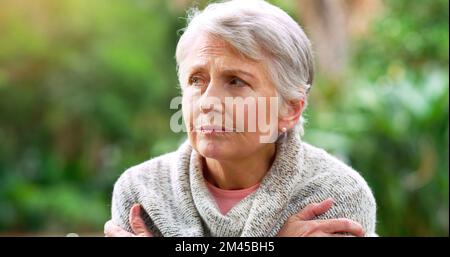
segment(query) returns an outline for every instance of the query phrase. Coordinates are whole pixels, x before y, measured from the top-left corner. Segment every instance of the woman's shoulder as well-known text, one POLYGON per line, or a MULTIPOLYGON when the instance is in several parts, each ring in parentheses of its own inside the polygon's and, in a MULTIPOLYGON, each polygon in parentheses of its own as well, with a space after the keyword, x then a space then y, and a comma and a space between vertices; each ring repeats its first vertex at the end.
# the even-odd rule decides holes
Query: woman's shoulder
POLYGON ((184 154, 184 152, 189 151, 189 149, 184 149, 186 144, 182 144, 177 150, 160 155, 152 158, 128 168, 120 175, 115 184, 115 187, 125 188, 129 188, 134 187, 138 184, 146 184, 147 186, 150 184, 157 184, 161 185, 162 182, 170 180, 171 171, 176 170, 176 165, 181 161, 183 161, 183 157, 189 156, 189 153, 184 154))
POLYGON ((169 169, 172 162, 173 163, 177 158, 177 151, 174 151, 157 156, 140 163, 133 166, 127 169, 124 173, 136 174, 143 173, 148 174, 163 169, 169 169))
POLYGON ((360 173, 323 149, 311 145, 303 142, 304 156, 304 165, 305 171, 308 175, 300 182, 294 197, 296 200, 304 205, 314 202, 319 202, 330 197, 335 201, 334 206, 331 211, 319 218, 349 218, 361 223, 369 235, 375 235, 376 211, 376 202, 371 189, 360 173))
POLYGON ((156 199, 166 192, 171 178, 171 171, 176 159, 178 155, 178 151, 173 151, 175 152, 166 153, 150 159, 129 168, 122 172, 114 184, 114 187, 112 195, 112 204, 111 208, 112 212, 112 218, 115 223, 130 231, 130 227, 128 221, 128 216, 131 206, 136 203, 143 204, 154 198, 156 199))
POLYGON ((308 192, 319 195, 325 195, 336 198, 345 199, 349 199, 353 198, 353 201, 363 203, 375 211, 376 202, 370 187, 361 174, 350 166, 346 164, 323 149, 311 145, 303 142, 304 154, 304 167, 308 175, 301 183, 301 191, 308 192))
POLYGON ((144 189, 149 188, 150 184, 155 184, 156 173, 164 174, 164 172, 169 170, 170 159, 172 159, 174 153, 169 153, 148 160, 128 168, 123 172, 119 176, 114 185, 114 192, 128 192, 128 194, 133 195, 139 194, 142 190, 138 189, 144 189))
POLYGON ((364 179, 359 172, 354 169, 349 165, 345 163, 323 149, 312 145, 305 142, 303 142, 304 155, 303 164, 308 172, 311 179, 322 179, 335 181, 337 179, 346 181, 351 182, 359 187, 367 187, 367 183, 364 179))

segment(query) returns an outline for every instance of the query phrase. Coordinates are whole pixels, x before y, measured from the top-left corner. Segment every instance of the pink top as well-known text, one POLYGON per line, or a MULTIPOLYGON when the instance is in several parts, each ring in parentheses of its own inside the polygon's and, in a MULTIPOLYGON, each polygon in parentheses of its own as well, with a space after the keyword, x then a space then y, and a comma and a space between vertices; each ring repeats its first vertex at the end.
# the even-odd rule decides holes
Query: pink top
POLYGON ((222 214, 225 215, 231 209, 239 202, 252 193, 259 187, 260 183, 257 184, 248 188, 236 190, 225 190, 217 187, 205 180, 208 188, 215 200, 222 214))

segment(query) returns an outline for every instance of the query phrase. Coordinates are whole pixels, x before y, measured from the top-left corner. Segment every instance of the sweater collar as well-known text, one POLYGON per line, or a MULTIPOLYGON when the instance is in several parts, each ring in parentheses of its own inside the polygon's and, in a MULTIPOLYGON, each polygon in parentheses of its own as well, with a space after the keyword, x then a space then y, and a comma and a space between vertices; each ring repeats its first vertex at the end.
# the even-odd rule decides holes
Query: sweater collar
POLYGON ((201 157, 195 150, 190 151, 189 172, 189 180, 193 201, 206 227, 207 233, 211 236, 267 236, 272 233, 273 228, 280 218, 291 196, 294 187, 302 177, 303 157, 302 147, 300 137, 294 132, 288 132, 286 139, 277 142, 277 150, 274 162, 269 170, 261 182, 260 187, 253 193, 249 195, 237 204, 225 215, 221 213, 213 197, 209 191, 202 172, 201 157))

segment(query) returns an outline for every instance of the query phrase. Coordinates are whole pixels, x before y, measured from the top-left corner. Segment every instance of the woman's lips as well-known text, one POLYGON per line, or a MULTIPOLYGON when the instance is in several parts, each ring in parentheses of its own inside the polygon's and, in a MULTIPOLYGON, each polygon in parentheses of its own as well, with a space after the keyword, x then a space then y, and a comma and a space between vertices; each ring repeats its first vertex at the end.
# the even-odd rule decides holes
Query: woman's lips
POLYGON ((231 129, 226 129, 226 128, 222 126, 210 125, 203 125, 199 127, 200 128, 196 130, 199 131, 203 134, 215 134, 229 132, 233 132, 233 130, 231 129))

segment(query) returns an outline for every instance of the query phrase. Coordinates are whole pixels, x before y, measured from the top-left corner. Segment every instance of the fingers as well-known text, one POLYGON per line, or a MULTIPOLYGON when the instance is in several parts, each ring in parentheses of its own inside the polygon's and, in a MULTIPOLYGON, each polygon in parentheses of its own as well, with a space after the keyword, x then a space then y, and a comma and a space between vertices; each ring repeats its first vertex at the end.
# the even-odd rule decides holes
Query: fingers
POLYGON ((136 236, 151 237, 153 236, 148 230, 146 225, 143 219, 141 218, 140 213, 141 212, 139 204, 134 204, 130 210, 129 221, 131 227, 136 236))
POLYGON ((131 233, 114 224, 111 220, 110 220, 106 222, 104 226, 104 233, 106 237, 131 237, 135 236, 131 233))
POLYGON ((315 203, 307 205, 306 207, 297 214, 296 213, 296 218, 300 219, 301 220, 310 220, 324 213, 330 209, 334 201, 330 198, 327 199, 319 203, 315 203))
POLYGON ((340 234, 324 233, 326 232, 317 231, 319 232, 312 233, 309 235, 307 236, 310 237, 355 237, 354 235, 340 234))
MULTIPOLYGON (((363 227, 358 223, 349 219, 342 218, 340 219, 336 219, 324 220, 318 221, 319 223, 320 230, 324 231, 324 232, 333 234, 340 233, 349 233, 352 235, 360 237, 364 236, 365 233, 363 227)), ((342 235, 343 236, 346 234, 342 235)))
POLYGON ((129 219, 130 225, 132 229, 135 234, 129 232, 114 224, 111 220, 106 222, 104 226, 104 233, 106 237, 133 237, 137 236, 150 237, 154 236, 148 231, 144 221, 140 215, 140 204, 135 204, 130 211, 129 219))

